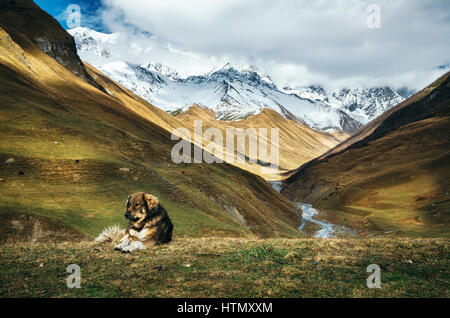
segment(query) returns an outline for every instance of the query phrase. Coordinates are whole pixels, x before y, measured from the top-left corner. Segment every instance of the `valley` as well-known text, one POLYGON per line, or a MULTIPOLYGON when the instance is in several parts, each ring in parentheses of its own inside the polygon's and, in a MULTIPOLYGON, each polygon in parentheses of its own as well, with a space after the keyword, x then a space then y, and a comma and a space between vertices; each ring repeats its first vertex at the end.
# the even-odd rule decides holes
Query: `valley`
MULTIPOLYGON (((106 226, 116 224, 125 225, 122 215, 123 201, 129 194, 144 189, 157 195, 173 213, 179 237, 229 236, 234 237, 304 237, 323 230, 329 234, 335 226, 355 230, 360 236, 389 233, 402 236, 424 236, 439 237, 448 235, 447 142, 448 99, 446 94, 448 80, 445 76, 428 88, 410 97, 412 90, 386 87, 345 89, 338 91, 327 91, 319 86, 277 88, 270 78, 253 67, 240 68, 229 64, 203 75, 181 76, 175 71, 159 63, 138 64, 122 61, 113 62, 120 34, 104 34, 83 28, 70 30, 75 40, 53 19, 31 1, 20 0, 2 5, 0 51, 1 134, 0 149, 0 212, 6 226, 0 239, 13 241, 23 236, 23 240, 48 239, 69 235, 77 240, 93 237, 106 226), (204 129, 214 128, 223 133, 228 129, 278 128, 280 140, 279 173, 263 174, 259 171, 264 163, 174 164, 171 160, 171 150, 176 143, 170 133, 181 126, 193 133, 195 120, 201 120, 204 129), (283 181, 280 195, 267 181, 283 181), (299 204, 303 206, 310 225, 303 224, 299 204), (298 230, 299 226, 311 228, 304 233, 298 230), (89 58, 83 62, 77 54, 89 58)), ((202 140, 191 145, 205 149, 210 140, 202 140)), ((241 155, 254 161, 247 144, 241 155)))
MULTIPOLYGON (((354 68, 337 62, 337 51, 325 51, 333 62, 330 78, 310 77, 307 85, 299 78, 308 72, 288 63, 287 78, 298 78, 285 85, 251 65, 223 64, 206 72, 192 71, 192 64, 179 71, 161 62, 155 52, 159 44, 170 58, 188 55, 194 60, 200 56, 182 51, 119 16, 125 33, 104 33, 82 26, 65 30, 61 24, 61 15, 50 15, 31 0, 0 0, 0 298, 100 298, 186 297, 249 298, 324 298, 449 297, 450 177, 450 71, 419 91, 401 85, 396 74, 392 83, 380 85, 382 77, 350 87, 327 85, 347 70, 350 78, 359 78, 354 68), (132 238, 115 252, 116 242, 94 240, 104 229, 115 225, 117 242, 128 225, 132 238), (82 287, 71 289, 67 283, 71 265, 80 266, 82 287), (379 268, 380 287, 372 288, 368 282, 371 265, 379 268), (173 240, 151 247, 151 235, 170 237, 173 223, 173 240), (268 151, 279 159, 268 173, 267 166, 268 151), (158 198, 141 193, 138 200, 126 198, 137 192, 147 192, 158 198), (125 244, 149 247, 145 250, 124 248, 125 244), (229 131, 242 133, 223 142, 229 131), (187 151, 180 160, 179 144, 186 146, 187 151), (218 162, 219 154, 225 154, 225 162, 218 162), (161 220, 169 226, 156 229, 161 220), (252 135, 256 130, 270 134, 252 135), (146 228, 135 225, 147 221, 146 228)), ((313 48, 316 40, 327 48, 334 30, 328 30, 326 37, 307 42, 303 50, 313 50, 316 70, 320 76, 326 58, 313 48)), ((351 52, 359 51, 353 39, 344 45, 351 52)), ((361 73, 377 75, 366 62, 361 73)), ((370 49, 369 32, 360 50, 370 49)), ((277 41, 286 42, 286 38, 274 35, 277 41)), ((263 40, 264 56, 269 43, 263 40)), ((149 4, 139 1, 139 10, 149 4)), ((299 50, 281 53, 299 55, 299 50)), ((392 74, 402 68, 397 64, 392 74)), ((377 57, 375 66, 382 66, 377 57)))
MULTIPOLYGON (((299 202, 292 202, 296 207, 302 211, 302 222, 298 229, 301 232, 309 236, 317 238, 324 238, 328 239, 333 238, 349 238, 357 236, 357 232, 351 229, 341 225, 333 224, 326 220, 326 213, 319 211, 308 204, 299 202), (320 217, 320 220, 317 218, 320 217)), ((271 181, 272 187, 280 193, 283 185, 282 181, 271 181)))

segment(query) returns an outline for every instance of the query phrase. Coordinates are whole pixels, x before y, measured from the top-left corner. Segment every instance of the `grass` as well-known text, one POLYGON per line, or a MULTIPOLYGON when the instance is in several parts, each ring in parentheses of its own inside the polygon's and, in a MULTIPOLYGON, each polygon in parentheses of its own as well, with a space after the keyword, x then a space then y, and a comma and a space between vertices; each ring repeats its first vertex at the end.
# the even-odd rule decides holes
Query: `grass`
POLYGON ((226 239, 222 238, 196 239, 180 238, 167 245, 130 255, 112 251, 112 245, 95 245, 89 242, 48 244, 31 243, 7 244, 0 247, 0 297, 449 297, 449 241, 444 239, 372 239, 354 240, 286 239, 226 239), (81 268, 81 289, 67 289, 66 284, 66 267, 71 264, 78 264, 81 268), (369 289, 366 285, 367 276, 366 269, 369 264, 378 264, 381 268, 381 289, 369 289))

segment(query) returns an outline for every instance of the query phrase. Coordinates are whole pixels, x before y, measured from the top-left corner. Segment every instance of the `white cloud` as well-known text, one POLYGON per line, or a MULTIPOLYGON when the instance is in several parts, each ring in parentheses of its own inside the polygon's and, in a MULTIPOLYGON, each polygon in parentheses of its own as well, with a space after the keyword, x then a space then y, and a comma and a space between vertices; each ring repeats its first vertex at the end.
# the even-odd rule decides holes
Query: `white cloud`
POLYGON ((450 5, 449 1, 413 0, 383 0, 377 1, 381 8, 381 29, 367 29, 367 6, 374 1, 360 0, 321 0, 315 1, 295 0, 128 0, 103 0, 106 8, 103 12, 104 23, 113 31, 130 32, 130 24, 153 34, 160 47, 153 50, 153 58, 157 58, 184 73, 200 73, 227 61, 252 64, 271 75, 280 86, 287 82, 300 84, 355 85, 389 84, 397 86, 406 85, 419 88, 426 84, 427 79, 445 70, 435 70, 438 65, 449 64, 450 41, 446 40, 450 32, 450 5), (164 57, 166 51, 172 57, 164 57), (167 42, 171 49, 167 50, 167 42))

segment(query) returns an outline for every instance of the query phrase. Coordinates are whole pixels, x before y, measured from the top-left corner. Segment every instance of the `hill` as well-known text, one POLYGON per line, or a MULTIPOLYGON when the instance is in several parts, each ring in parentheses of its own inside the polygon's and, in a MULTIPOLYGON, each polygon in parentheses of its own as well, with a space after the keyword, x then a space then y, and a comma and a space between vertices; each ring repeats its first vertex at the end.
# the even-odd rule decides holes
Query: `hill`
POLYGON ((227 164, 174 165, 170 155, 175 142, 171 141, 169 130, 180 125, 176 119, 133 94, 88 65, 80 62, 73 39, 49 16, 31 1, 12 0, 2 3, 0 19, 0 137, 0 215, 3 225, 1 233, 1 240, 21 238, 35 240, 56 236, 93 237, 109 224, 124 224, 123 210, 128 194, 140 191, 148 191, 158 196, 169 212, 175 225, 175 236, 299 236, 296 226, 300 223, 299 213, 288 200, 275 191, 262 178, 227 164), (37 35, 39 29, 46 39, 43 47, 37 35))
MULTIPOLYGON (((238 121, 227 121, 217 120, 215 112, 209 109, 200 107, 195 105, 175 117, 187 127, 194 127, 194 120, 202 120, 204 129, 211 128, 219 128, 225 137, 227 128, 247 129, 252 128, 258 129, 267 127, 279 129, 279 140, 280 174, 275 174, 261 175, 266 179, 279 180, 281 173, 291 170, 321 155, 347 138, 349 136, 344 133, 336 133, 336 135, 316 131, 298 121, 286 119, 277 112, 271 109, 265 109, 260 113, 238 121)), ((261 174, 260 165, 246 163, 239 166, 256 174, 261 174)), ((257 159, 250 156, 247 141, 245 154, 247 158, 257 159)), ((266 138, 269 150, 272 143, 272 138, 266 138)))
POLYGON ((355 135, 323 155, 299 168, 286 181, 282 193, 293 200, 311 203, 322 209, 329 211, 335 222, 348 224, 363 231, 395 231, 402 235, 437 236, 448 236, 450 232, 450 200, 449 196, 450 154, 450 80, 448 72, 429 86, 393 108, 360 130, 355 135))

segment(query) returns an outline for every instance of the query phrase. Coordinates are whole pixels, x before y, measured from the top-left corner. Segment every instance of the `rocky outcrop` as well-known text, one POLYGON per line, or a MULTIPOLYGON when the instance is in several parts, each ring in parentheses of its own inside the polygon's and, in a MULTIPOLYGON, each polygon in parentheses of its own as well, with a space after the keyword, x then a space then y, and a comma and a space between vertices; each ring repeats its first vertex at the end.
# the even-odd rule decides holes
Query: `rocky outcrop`
POLYGON ((12 38, 17 43, 26 51, 29 47, 29 43, 26 39, 31 41, 43 52, 70 70, 77 76, 106 93, 106 92, 88 73, 83 63, 77 53, 76 45, 73 37, 64 30, 55 19, 42 10, 31 0, 2 0, 0 3, 0 25, 12 38))

